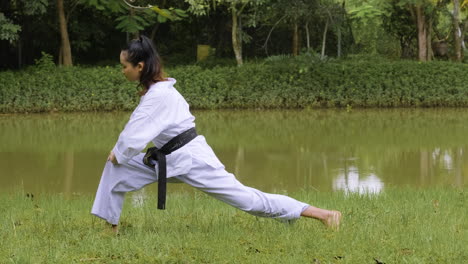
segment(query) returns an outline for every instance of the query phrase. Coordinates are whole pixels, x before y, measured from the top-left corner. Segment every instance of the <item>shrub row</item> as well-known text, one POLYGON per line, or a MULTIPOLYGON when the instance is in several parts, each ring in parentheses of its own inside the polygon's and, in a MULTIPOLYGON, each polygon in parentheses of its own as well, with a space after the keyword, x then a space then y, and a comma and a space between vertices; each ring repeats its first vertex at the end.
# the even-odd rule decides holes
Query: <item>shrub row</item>
MULTIPOLYGON (((468 106, 468 65, 443 62, 420 63, 411 61, 348 60, 325 62, 314 62, 302 59, 284 58, 283 59, 246 64, 242 67, 225 66, 208 68, 195 65, 174 67, 167 70, 169 75, 177 79, 176 87, 186 98, 192 108, 201 109, 234 108, 297 108, 320 107, 464 107, 468 106)), ((40 64, 20 72, 0 72, 0 112, 89 111, 132 110, 138 102, 136 84, 127 82, 121 73, 119 67, 84 67, 58 68, 52 65, 40 64)))

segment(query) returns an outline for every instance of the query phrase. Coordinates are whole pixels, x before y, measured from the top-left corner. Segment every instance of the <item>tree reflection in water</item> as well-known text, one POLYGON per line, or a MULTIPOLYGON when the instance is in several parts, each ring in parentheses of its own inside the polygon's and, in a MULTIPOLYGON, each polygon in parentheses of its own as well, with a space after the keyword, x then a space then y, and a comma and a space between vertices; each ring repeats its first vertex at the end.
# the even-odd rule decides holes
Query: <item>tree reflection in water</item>
POLYGON ((342 169, 333 181, 333 190, 342 190, 347 193, 372 194, 378 194, 383 190, 384 184, 382 180, 378 176, 373 173, 368 173, 364 174, 359 172, 358 168, 352 166, 342 169))

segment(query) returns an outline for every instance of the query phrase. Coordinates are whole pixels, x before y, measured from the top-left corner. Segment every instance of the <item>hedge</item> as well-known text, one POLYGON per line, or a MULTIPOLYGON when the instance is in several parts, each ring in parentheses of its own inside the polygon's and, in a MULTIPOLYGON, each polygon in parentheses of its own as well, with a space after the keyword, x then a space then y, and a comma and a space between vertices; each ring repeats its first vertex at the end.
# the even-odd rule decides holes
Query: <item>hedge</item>
MULTIPOLYGON (((449 62, 440 62, 420 63, 412 61, 366 60, 344 60, 325 62, 310 61, 302 59, 284 58, 283 59, 249 63, 241 67, 225 66, 208 68, 197 65, 180 66, 167 69, 169 75, 177 79, 176 87, 185 97, 193 109, 250 108, 258 109, 275 108, 353 107, 468 107, 468 65, 449 62)), ((130 110, 134 108, 138 101, 136 85, 125 80, 121 73, 120 67, 56 67, 46 61, 23 71, 8 71, 0 72, 0 113, 23 112, 74 111, 97 111, 130 110)))

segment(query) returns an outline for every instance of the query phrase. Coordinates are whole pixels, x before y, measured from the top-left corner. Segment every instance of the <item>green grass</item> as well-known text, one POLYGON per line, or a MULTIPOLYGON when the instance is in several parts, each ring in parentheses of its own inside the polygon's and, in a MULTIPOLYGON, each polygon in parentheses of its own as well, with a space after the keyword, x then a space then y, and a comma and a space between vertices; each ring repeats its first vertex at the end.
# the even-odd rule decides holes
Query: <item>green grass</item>
POLYGON ((468 190, 445 188, 422 189, 406 188, 390 189, 377 196, 347 195, 340 193, 304 191, 290 195, 298 199, 321 207, 338 209, 343 212, 344 220, 341 230, 337 232, 325 229, 318 220, 301 219, 293 224, 285 224, 269 219, 257 218, 221 203, 199 192, 181 193, 169 193, 166 211, 156 210, 155 194, 150 196, 142 206, 134 207, 128 194, 122 217, 120 233, 117 237, 103 221, 89 214, 93 199, 92 195, 83 195, 68 197, 57 194, 36 194, 33 201, 21 192, 0 194, 0 263, 378 263, 462 263, 468 259, 468 190))

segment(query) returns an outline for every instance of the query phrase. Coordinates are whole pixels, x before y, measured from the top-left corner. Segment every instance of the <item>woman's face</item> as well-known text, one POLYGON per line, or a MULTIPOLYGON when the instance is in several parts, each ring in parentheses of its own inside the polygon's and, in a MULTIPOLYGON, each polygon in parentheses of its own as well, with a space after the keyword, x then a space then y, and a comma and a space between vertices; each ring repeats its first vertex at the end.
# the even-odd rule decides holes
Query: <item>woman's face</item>
POLYGON ((143 68, 143 62, 139 62, 138 64, 134 66, 128 61, 127 60, 127 52, 123 50, 120 54, 120 62, 122 65, 122 72, 129 81, 138 81, 140 80, 141 72, 143 68))

